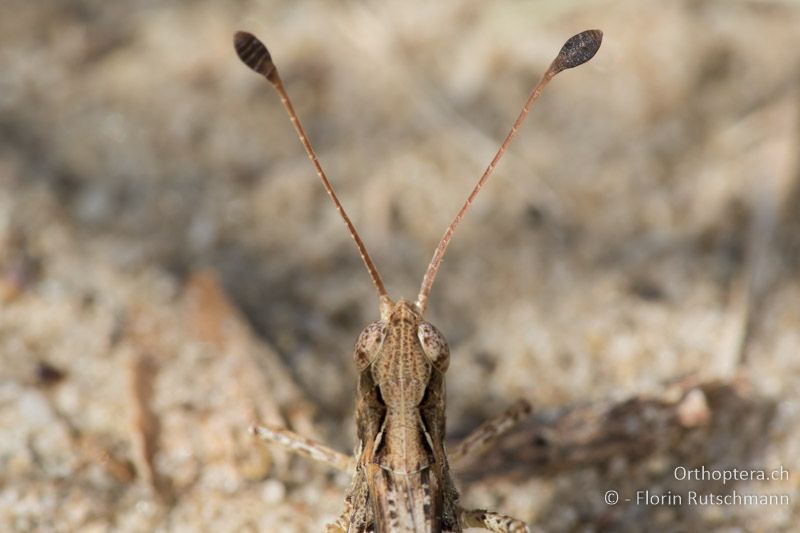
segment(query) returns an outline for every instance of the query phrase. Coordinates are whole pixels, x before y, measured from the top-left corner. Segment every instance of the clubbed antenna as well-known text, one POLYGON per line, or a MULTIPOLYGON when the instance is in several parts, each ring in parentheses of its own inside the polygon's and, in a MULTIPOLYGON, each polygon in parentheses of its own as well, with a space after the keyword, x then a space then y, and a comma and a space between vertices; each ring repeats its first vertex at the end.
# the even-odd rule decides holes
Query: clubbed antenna
POLYGON ((601 30, 587 30, 572 37, 566 42, 541 79, 532 91, 501 146, 463 205, 445 232, 436 249, 423 279, 420 291, 416 304, 421 314, 425 313, 430 292, 446 250, 457 226, 481 189, 489 178, 532 107, 552 78, 561 71, 581 65, 591 59, 600 47, 603 35, 601 30))
POLYGON ((234 36, 234 46, 237 54, 244 64, 267 79, 279 94, 282 103, 287 112, 296 132, 328 194, 334 203, 357 247, 363 261, 379 294, 380 304, 383 309, 390 301, 382 280, 363 242, 343 207, 319 162, 318 158, 309 141, 302 125, 285 90, 277 69, 266 46, 255 36, 247 32, 239 31, 234 36))

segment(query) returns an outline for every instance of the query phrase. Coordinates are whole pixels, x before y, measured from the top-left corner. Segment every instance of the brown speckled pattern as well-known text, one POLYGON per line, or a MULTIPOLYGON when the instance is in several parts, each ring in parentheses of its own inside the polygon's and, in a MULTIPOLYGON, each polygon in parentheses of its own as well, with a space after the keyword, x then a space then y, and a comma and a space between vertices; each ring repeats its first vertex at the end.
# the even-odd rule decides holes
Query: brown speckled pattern
POLYGON ((449 355, 450 357, 449 346, 444 337, 435 326, 427 322, 421 322, 418 329, 418 338, 425 353, 430 359, 436 369, 440 372, 444 373, 447 369, 449 365, 449 355))
MULTIPOLYGON (((356 477, 365 480, 368 485, 369 511, 363 516, 352 516, 350 528, 373 521, 389 531, 461 531, 455 514, 458 495, 450 478, 446 456, 442 445, 445 427, 442 410, 445 404, 444 373, 449 363, 449 348, 442 334, 432 325, 423 321, 416 307, 408 301, 400 300, 391 307, 384 320, 373 322, 362 331, 354 351, 354 360, 359 371, 358 402, 356 412, 359 440, 362 446, 356 477)), ((352 487, 352 497, 358 497, 352 487)))
POLYGON ((396 305, 388 321, 387 330, 380 356, 373 364, 371 369, 372 375, 387 409, 382 430, 383 445, 375 457, 379 464, 397 473, 412 473, 431 463, 430 451, 424 442, 420 416, 418 408, 425 394, 434 364, 423 350, 417 335, 421 318, 408 302, 401 300, 396 305))
POLYGON ((387 330, 386 321, 380 321, 372 322, 363 330, 358 339, 354 352, 354 361, 358 370, 364 370, 374 359, 378 354, 382 346, 387 330))

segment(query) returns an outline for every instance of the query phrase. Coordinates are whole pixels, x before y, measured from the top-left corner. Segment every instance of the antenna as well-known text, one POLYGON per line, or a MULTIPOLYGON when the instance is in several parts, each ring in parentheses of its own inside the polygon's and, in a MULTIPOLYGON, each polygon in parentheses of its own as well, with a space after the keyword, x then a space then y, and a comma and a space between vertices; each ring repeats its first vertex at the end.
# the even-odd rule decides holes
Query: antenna
POLYGON ((269 52, 264 44, 252 34, 240 30, 234 36, 234 46, 237 54, 244 64, 267 79, 276 90, 303 146, 329 196, 335 205, 357 247, 361 257, 370 275, 379 295, 380 305, 382 309, 391 303, 383 282, 363 242, 341 203, 319 162, 318 158, 309 141, 302 125, 294 109, 269 52))
POLYGON ((601 45, 603 33, 599 30, 587 30, 576 35, 567 40, 560 51, 531 93, 508 134, 495 155, 463 205, 445 232, 436 249, 423 279, 416 304, 421 314, 425 312, 429 295, 446 250, 457 226, 490 176, 534 104, 553 77, 563 70, 576 67, 590 60, 595 54, 601 45))

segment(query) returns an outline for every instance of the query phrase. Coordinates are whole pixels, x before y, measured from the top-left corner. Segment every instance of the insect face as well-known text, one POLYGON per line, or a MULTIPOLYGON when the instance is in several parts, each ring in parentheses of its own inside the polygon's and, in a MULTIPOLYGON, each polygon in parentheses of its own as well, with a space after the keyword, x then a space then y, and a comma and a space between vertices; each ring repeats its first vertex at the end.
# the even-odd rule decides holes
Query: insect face
POLYGON ((447 341, 437 328, 430 323, 423 320, 417 306, 402 298, 389 308, 385 318, 369 324, 360 334, 354 352, 354 361, 359 372, 364 370, 376 360, 382 351, 387 337, 391 337, 391 342, 412 332, 417 338, 410 343, 415 348, 419 348, 438 372, 443 373, 447 370, 449 363, 449 347, 447 341))

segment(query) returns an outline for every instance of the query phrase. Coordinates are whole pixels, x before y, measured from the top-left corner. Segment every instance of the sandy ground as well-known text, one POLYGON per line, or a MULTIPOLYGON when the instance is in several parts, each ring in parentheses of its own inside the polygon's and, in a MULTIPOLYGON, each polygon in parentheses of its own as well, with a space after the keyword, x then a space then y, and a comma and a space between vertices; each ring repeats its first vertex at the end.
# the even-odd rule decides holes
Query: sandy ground
POLYGON ((255 418, 285 423, 346 453, 354 447, 352 347, 361 328, 377 317, 377 300, 363 266, 268 84, 239 64, 230 43, 233 31, 248 28, 267 43, 326 169, 395 297, 413 297, 436 242, 496 149, 527 94, 568 36, 594 26, 605 31, 603 47, 591 63, 554 80, 457 233, 434 289, 428 316, 449 338, 448 425, 455 439, 522 397, 544 418, 567 409, 651 394, 682 375, 742 384, 736 401, 712 402, 711 418, 673 443, 653 433, 659 450, 543 472, 524 462, 526 442, 504 462, 501 475, 458 475, 463 504, 512 514, 548 531, 796 531, 800 518, 800 154, 800 4, 787 1, 454 2, 94 1, 35 2, 6 0, 0 30, 0 531, 318 531, 339 513, 349 477, 262 445, 246 434, 255 418), (655 494, 780 494, 789 500, 777 505, 646 505, 623 501, 646 489, 655 494), (677 467, 717 469, 784 468, 790 475, 775 481, 700 482, 674 479, 677 467), (623 502, 604 504, 607 490, 619 490, 623 502))

